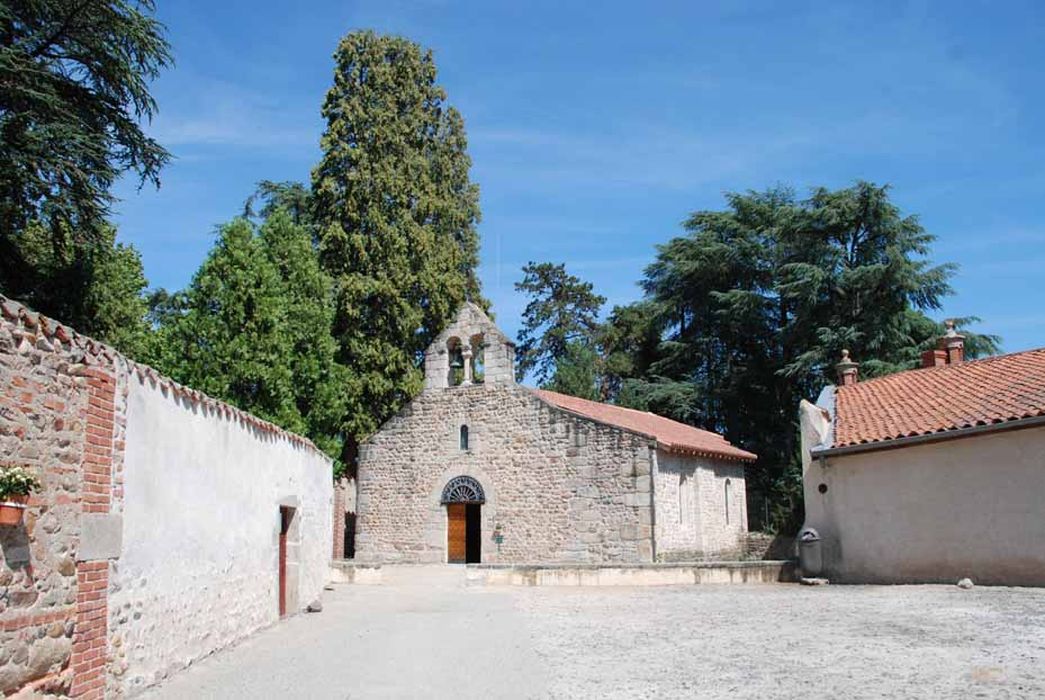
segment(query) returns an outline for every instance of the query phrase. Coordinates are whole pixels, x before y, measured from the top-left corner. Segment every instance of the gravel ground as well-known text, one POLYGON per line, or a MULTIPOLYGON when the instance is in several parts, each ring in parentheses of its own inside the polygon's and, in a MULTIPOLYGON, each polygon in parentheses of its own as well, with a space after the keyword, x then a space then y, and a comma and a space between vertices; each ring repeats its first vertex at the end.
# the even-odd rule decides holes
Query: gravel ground
POLYGON ((147 694, 154 698, 346 698, 717 697, 912 698, 941 697, 1045 698, 1045 589, 981 588, 965 591, 953 586, 905 586, 901 587, 764 585, 625 588, 552 588, 464 587, 461 568, 386 567, 382 586, 340 586, 325 595, 323 613, 297 616, 196 664, 147 694))

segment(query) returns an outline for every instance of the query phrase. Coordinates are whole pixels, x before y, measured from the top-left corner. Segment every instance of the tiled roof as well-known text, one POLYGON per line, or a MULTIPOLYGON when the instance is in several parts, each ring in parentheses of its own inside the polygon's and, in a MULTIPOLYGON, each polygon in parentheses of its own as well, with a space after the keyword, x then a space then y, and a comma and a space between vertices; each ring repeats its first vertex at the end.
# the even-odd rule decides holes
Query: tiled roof
POLYGON ((647 412, 582 399, 550 391, 538 389, 533 392, 541 399, 558 407, 594 420, 655 438, 660 446, 670 452, 744 461, 753 461, 757 459, 757 455, 734 446, 718 434, 681 423, 647 412))
POLYGON ((943 366, 907 371, 836 388, 833 448, 874 443, 905 437, 935 434, 977 426, 989 425, 1045 415, 1045 348, 943 366))

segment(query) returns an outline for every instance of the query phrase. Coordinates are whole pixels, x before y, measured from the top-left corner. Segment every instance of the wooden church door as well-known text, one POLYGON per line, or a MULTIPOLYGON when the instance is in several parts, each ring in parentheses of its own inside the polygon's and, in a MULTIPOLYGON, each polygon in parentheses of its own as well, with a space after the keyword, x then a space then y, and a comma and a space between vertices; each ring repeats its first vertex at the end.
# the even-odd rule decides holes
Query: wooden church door
POLYGON ((467 511, 465 503, 448 503, 446 507, 448 520, 447 535, 448 539, 447 548, 447 558, 449 563, 465 563, 467 555, 467 511))

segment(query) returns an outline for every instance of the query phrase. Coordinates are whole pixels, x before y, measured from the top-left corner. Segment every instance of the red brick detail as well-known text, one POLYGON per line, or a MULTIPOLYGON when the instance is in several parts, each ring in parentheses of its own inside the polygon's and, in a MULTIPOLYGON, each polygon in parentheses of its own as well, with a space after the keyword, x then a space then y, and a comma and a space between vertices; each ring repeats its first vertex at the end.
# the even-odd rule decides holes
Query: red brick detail
MULTIPOLYGON (((108 611, 109 561, 80 561, 76 567, 77 587, 75 627, 70 665, 73 672, 71 696, 91 700, 104 697, 106 679, 108 639, 107 621, 108 611)), ((89 398, 87 409, 84 461, 82 466, 81 507, 83 513, 109 513, 113 491, 115 389, 117 384, 112 374, 100 368, 90 368, 84 373, 87 378, 89 398)))
POLYGON ((109 513, 112 487, 115 398, 116 381, 113 375, 99 368, 90 368, 83 373, 88 378, 89 400, 87 411, 85 456, 83 466, 83 478, 82 499, 84 512, 99 513, 109 513))
POLYGON ((78 586, 75 628, 70 665, 74 674, 70 696, 91 700, 104 697, 107 656, 107 601, 109 581, 109 562, 105 561, 79 562, 76 573, 78 586))
POLYGON ((6 619, 0 622, 0 630, 7 632, 16 631, 35 626, 49 624, 58 621, 67 621, 73 619, 74 611, 72 606, 67 606, 50 611, 30 613, 6 619))

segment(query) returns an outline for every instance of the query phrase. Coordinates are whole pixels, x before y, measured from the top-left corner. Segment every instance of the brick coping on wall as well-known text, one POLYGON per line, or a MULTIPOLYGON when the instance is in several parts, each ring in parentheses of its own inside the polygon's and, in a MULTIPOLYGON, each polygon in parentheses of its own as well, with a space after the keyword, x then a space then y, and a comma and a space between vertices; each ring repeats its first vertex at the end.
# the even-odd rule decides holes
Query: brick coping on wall
MULTIPOLYGON (((253 429, 279 437, 331 460, 309 440, 242 410, 180 384, 145 365, 130 360, 111 347, 79 333, 0 294, 0 319, 14 340, 15 353, 69 353, 73 362, 63 371, 84 381, 87 393, 81 469, 80 502, 81 534, 85 515, 100 517, 122 513, 123 488, 122 471, 125 434, 127 378, 133 373, 143 382, 148 381, 162 390, 253 429), (116 403, 119 389, 121 404, 116 403)), ((52 611, 24 614, 0 621, 0 630, 18 631, 60 620, 75 620, 69 664, 58 674, 37 679, 20 689, 24 692, 45 691, 68 681, 69 696, 92 700, 106 696, 110 657, 108 619, 110 566, 119 556, 118 552, 94 558, 84 552, 82 539, 77 545, 75 603, 52 611)), ((113 696, 120 693, 118 686, 108 688, 113 696)))
POLYGON ((108 366, 122 363, 142 381, 146 380, 177 397, 185 398, 191 402, 261 431, 272 434, 309 449, 330 460, 311 440, 199 391, 183 385, 151 367, 132 360, 110 346, 77 332, 55 320, 31 310, 23 304, 0 294, 0 312, 5 320, 15 325, 23 334, 23 341, 40 349, 58 352, 64 347, 75 348, 96 363, 108 366))

